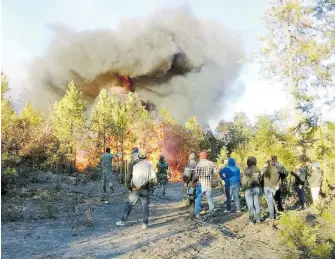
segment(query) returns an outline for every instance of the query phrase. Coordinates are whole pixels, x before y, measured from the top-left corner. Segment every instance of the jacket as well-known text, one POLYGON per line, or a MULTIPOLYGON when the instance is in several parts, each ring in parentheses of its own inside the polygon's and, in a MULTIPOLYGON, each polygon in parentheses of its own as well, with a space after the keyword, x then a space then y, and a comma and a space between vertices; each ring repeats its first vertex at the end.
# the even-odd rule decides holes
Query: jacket
POLYGON ((261 173, 259 169, 256 165, 252 165, 248 167, 247 167, 245 171, 245 177, 243 185, 243 189, 249 189, 255 187, 260 187, 261 185, 261 173))
POLYGON ((277 169, 278 170, 281 181, 283 181, 287 176, 287 172, 286 168, 280 163, 278 162, 277 161, 275 165, 277 169))
POLYGON ((291 172, 291 174, 295 179, 294 184, 295 186, 304 185, 306 178, 306 173, 304 169, 300 167, 300 168, 297 169, 296 172, 291 172))
POLYGON ((308 182, 311 188, 312 187, 320 187, 322 182, 322 170, 321 172, 320 168, 314 167, 312 167, 311 172, 311 174, 309 178, 308 177, 308 182))
POLYGON ((112 161, 113 157, 112 154, 106 152, 106 153, 103 154, 100 159, 100 164, 103 175, 104 174, 112 173, 112 161))
POLYGON ((262 179, 263 177, 263 185, 264 187, 268 187, 275 188, 277 185, 280 179, 280 176, 278 171, 276 167, 271 165, 272 166, 268 166, 265 170, 262 179))
POLYGON ((163 174, 167 175, 168 165, 168 163, 166 161, 162 160, 161 160, 157 163, 156 167, 157 169, 157 173, 159 174, 163 174))
POLYGON ((185 167, 183 177, 183 181, 187 184, 187 188, 188 187, 192 186, 192 182, 193 184, 197 182, 197 179, 195 177, 195 171, 197 164, 196 160, 191 158, 185 167))
POLYGON ((157 179, 153 166, 146 160, 144 159, 139 161, 133 166, 131 184, 133 190, 148 189, 152 185, 156 185, 157 183, 157 179))
POLYGON ((228 161, 227 166, 221 169, 219 173, 220 178, 225 181, 226 188, 227 186, 228 188, 231 184, 236 183, 240 183, 240 170, 236 165, 235 160, 231 158, 229 158, 228 161))
POLYGON ((133 169, 134 165, 141 161, 138 157, 139 156, 134 156, 130 163, 129 163, 128 167, 128 171, 126 175, 125 183, 127 188, 130 189, 132 188, 131 179, 132 181, 133 173, 133 169))

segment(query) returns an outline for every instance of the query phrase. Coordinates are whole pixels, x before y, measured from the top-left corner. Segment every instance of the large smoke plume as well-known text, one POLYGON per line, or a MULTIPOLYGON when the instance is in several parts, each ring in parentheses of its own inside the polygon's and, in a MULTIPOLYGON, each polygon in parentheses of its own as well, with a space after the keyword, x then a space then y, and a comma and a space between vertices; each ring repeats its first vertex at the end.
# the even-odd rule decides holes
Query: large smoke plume
POLYGON ((54 101, 58 100, 64 95, 69 81, 74 80, 75 84, 83 91, 85 98, 92 104, 102 88, 108 88, 110 92, 117 91, 121 92, 130 87, 125 82, 129 76, 132 90, 137 93, 156 110, 166 107, 178 121, 183 122, 190 116, 195 115, 203 122, 219 115, 219 107, 228 95, 239 71, 239 66, 237 62, 243 55, 241 42, 232 32, 219 26, 216 22, 198 20, 190 10, 181 8, 177 10, 166 10, 158 11, 145 20, 131 20, 122 24, 115 30, 99 30, 75 32, 64 26, 53 26, 55 37, 51 45, 47 50, 44 56, 35 60, 31 68, 31 78, 30 101, 39 108, 46 110, 54 101))

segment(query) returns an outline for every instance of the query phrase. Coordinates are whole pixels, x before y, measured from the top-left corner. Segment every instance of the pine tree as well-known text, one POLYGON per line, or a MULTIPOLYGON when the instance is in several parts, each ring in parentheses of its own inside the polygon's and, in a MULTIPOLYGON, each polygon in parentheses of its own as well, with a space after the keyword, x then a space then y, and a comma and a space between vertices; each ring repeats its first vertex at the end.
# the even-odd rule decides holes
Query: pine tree
POLYGON ((35 126, 41 123, 42 121, 42 116, 39 112, 32 108, 30 102, 27 102, 25 106, 21 112, 20 113, 20 119, 24 121, 27 125, 28 124, 32 126, 35 126))
POLYGON ((334 60, 332 60, 333 52, 333 40, 324 40, 324 30, 315 21, 314 15, 315 6, 306 6, 302 1, 296 0, 277 0, 266 12, 264 19, 266 27, 266 35, 260 38, 263 43, 263 48, 251 55, 249 61, 260 63, 262 67, 262 74, 267 78, 278 80, 285 85, 292 97, 294 131, 300 139, 302 156, 306 161, 306 147, 313 142, 311 131, 315 131, 320 116, 315 108, 315 103, 320 97, 317 91, 322 88, 326 88, 333 82, 332 72, 334 60))
POLYGON ((197 116, 191 116, 185 124, 185 128, 190 132, 192 138, 196 143, 199 147, 202 141, 204 141, 204 133, 196 117, 197 116))
POLYGON ((60 142, 60 148, 62 153, 66 155, 71 164, 70 168, 72 173, 75 160, 76 148, 83 141, 82 135, 85 130, 85 120, 84 113, 86 110, 86 102, 82 99, 82 94, 76 87, 71 80, 68 85, 68 89, 65 96, 58 102, 56 102, 51 113, 51 122, 54 134, 60 142))
POLYGON ((99 95, 98 101, 92 110, 90 121, 90 129, 98 135, 99 141, 103 148, 104 151, 107 144, 115 129, 115 125, 113 115, 113 109, 116 109, 117 101, 114 96, 112 97, 108 96, 106 89, 102 89, 99 95))

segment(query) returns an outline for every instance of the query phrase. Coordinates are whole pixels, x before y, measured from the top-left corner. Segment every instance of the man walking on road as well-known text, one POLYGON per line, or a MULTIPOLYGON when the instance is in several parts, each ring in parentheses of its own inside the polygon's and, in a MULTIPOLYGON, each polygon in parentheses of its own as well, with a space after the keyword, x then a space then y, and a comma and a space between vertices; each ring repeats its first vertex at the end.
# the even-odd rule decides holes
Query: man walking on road
POLYGON ((131 190, 128 200, 125 207, 123 215, 120 221, 116 222, 116 225, 120 226, 124 226, 127 219, 133 207, 138 201, 140 199, 142 204, 143 212, 143 220, 142 229, 146 229, 148 225, 149 211, 149 191, 150 187, 157 184, 157 180, 153 165, 146 160, 146 151, 140 151, 138 155, 139 159, 137 163, 133 165, 133 169, 129 173, 127 179, 126 178, 128 188, 131 190))
POLYGON ((166 191, 166 186, 168 182, 168 173, 170 177, 170 171, 168 163, 165 160, 164 156, 162 155, 161 154, 160 159, 156 166, 157 170, 158 184, 161 185, 161 193, 164 198, 166 191))
POLYGON ((107 184, 112 193, 114 190, 112 180, 112 161, 113 157, 111 153, 110 152, 110 148, 106 148, 106 152, 101 156, 100 161, 100 166, 102 173, 102 184, 103 190, 106 194, 107 192, 107 188, 106 190, 107 184))

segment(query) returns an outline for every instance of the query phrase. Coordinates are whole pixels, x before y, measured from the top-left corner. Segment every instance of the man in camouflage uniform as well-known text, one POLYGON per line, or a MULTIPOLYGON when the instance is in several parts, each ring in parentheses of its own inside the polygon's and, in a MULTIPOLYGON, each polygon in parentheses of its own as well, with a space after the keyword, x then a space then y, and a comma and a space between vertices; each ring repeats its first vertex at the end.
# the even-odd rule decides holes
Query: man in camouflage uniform
POLYGON ((112 161, 113 157, 111 153, 110 152, 110 148, 106 148, 106 152, 101 156, 100 161, 100 166, 102 173, 102 182, 103 190, 106 194, 107 192, 107 184, 111 191, 111 192, 115 192, 114 191, 112 180, 112 161))
POLYGON ((164 197, 166 192, 166 186, 168 182, 168 173, 170 177, 170 172, 168 163, 165 160, 163 154, 162 156, 161 154, 160 159, 156 166, 157 170, 157 177, 159 185, 161 185, 162 188, 161 191, 162 196, 164 197))

